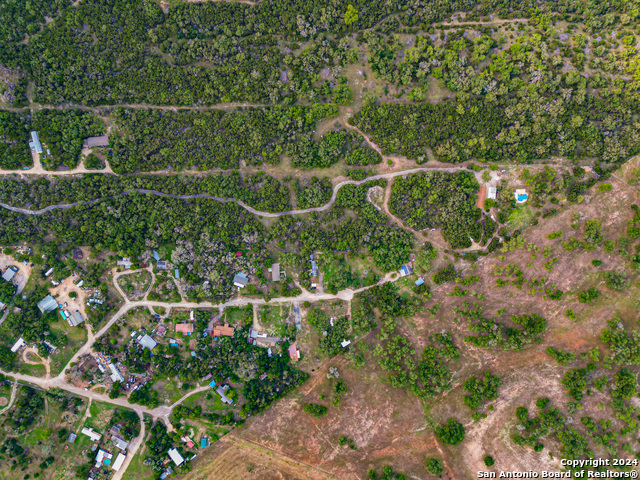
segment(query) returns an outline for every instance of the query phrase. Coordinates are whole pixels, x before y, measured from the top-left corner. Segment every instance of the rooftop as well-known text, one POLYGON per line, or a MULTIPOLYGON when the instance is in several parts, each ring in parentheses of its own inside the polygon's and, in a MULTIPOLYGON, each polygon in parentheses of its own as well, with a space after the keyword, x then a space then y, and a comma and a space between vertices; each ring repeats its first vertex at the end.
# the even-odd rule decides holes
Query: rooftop
POLYGON ((479 188, 478 194, 478 198, 476 203, 476 207, 482 209, 484 209, 485 201, 487 193, 487 187, 483 185, 479 188))
POLYGON ((185 334, 189 334, 193 333, 194 329, 194 325, 191 323, 182 323, 176 325, 176 333, 180 332, 181 333, 185 334))
POLYGON ((16 272, 12 269, 11 268, 7 268, 7 269, 2 276, 3 279, 8 282, 11 282, 16 272))
POLYGON ((79 312, 75 312, 67 318, 67 320, 70 326, 77 326, 83 323, 84 322, 84 318, 83 318, 81 313, 79 312))
POLYGON ((102 135, 100 136, 90 137, 86 139, 84 143, 84 147, 102 147, 109 146, 109 139, 108 135, 102 135))
POLYGON ((248 277, 243 273, 242 272, 238 272, 234 277, 233 282, 235 286, 242 287, 246 286, 248 282, 248 277))
POLYGON ((233 336, 234 334, 235 329, 227 324, 223 325, 225 326, 215 326, 213 331, 213 335, 217 337, 218 336, 233 336))
POLYGON ((58 306, 58 304, 56 300, 51 295, 47 295, 46 297, 36 304, 41 312, 42 313, 49 311, 55 310, 58 306))
POLYGON ((280 264, 278 263, 273 263, 271 269, 272 267, 272 281, 276 282, 280 281, 281 277, 280 272, 280 264))
POLYGON ((143 337, 138 340, 138 342, 142 347, 147 348, 151 350, 156 347, 157 343, 148 335, 146 333, 143 337))

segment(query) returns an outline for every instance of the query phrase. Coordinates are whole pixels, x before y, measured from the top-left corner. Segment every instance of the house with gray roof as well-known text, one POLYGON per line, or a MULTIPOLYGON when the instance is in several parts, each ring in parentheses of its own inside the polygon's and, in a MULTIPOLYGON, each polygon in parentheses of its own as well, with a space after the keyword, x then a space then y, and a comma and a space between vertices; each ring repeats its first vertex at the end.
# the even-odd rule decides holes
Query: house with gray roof
POLYGON ((138 342, 142 347, 147 348, 151 350, 153 350, 157 344, 149 335, 145 334, 138 341, 138 342))
POLYGON ((234 286, 236 286, 240 288, 242 288, 246 286, 249 280, 247 276, 243 273, 242 272, 238 272, 234 277, 233 282, 234 286))
POLYGON ((12 267, 8 267, 7 269, 2 276, 3 279, 8 282, 11 282, 16 272, 12 267))
POLYGON ((226 396, 226 392, 228 391, 229 387, 229 385, 225 385, 223 386, 219 386, 216 390, 216 394, 217 392, 220 396, 223 403, 232 404, 233 404, 233 402, 230 398, 226 396))
POLYGON ((51 295, 47 295, 46 297, 36 304, 41 312, 42 313, 55 310, 58 306, 58 302, 51 295))
POLYGON ((272 276, 272 281, 274 282, 278 282, 281 280, 280 265, 279 263, 274 263, 271 268, 272 276))
POLYGON ((33 150, 35 150, 37 154, 42 154, 43 152, 42 146, 37 132, 36 131, 32 131, 30 132, 32 140, 29 144, 29 147, 33 150))
POLYGON ((85 148, 98 147, 109 147, 109 135, 102 135, 100 136, 90 137, 85 140, 84 145, 85 148))
POLYGON ((79 311, 78 311, 68 317, 67 320, 70 326, 74 327, 79 325, 83 323, 84 319, 79 311))

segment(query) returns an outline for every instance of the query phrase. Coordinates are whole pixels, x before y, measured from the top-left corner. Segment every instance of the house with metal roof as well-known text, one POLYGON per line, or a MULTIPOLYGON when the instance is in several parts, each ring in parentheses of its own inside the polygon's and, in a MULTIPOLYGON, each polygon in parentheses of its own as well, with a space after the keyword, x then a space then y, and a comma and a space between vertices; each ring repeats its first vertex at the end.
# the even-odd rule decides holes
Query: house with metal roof
POLYGON ((29 144, 29 145, 31 149, 37 151, 35 152, 42 155, 43 151, 41 143, 37 132, 36 131, 32 131, 30 132, 32 140, 29 144))
POLYGON ((272 281, 277 282, 281 281, 280 264, 278 263, 273 263, 271 269, 272 277, 272 281))
POLYGON ((14 345, 11 347, 11 351, 12 353, 16 353, 22 346, 26 345, 26 343, 22 336, 20 337, 18 341, 16 341, 14 345))
POLYGON ((77 437, 77 435, 73 432, 69 434, 67 441, 70 443, 74 443, 77 437))
POLYGON ((12 267, 8 267, 4 273, 3 273, 2 277, 5 281, 10 282, 11 282, 16 272, 12 267))
POLYGON ((149 335, 145 334, 138 341, 138 342, 142 347, 147 348, 151 350, 156 347, 157 343, 149 335))
POLYGON ((238 272, 234 277, 233 282, 234 286, 241 288, 244 288, 247 284, 249 280, 247 276, 243 273, 242 272, 238 272))
POLYGON ((494 187, 489 186, 491 187, 487 187, 487 199, 497 200, 497 187, 493 186, 494 187))
POLYGON ((125 380, 122 374, 119 370, 115 364, 111 363, 110 362, 109 367, 112 373, 111 374, 111 378, 113 382, 117 382, 124 383, 125 380))
POLYGON ((126 450, 129 444, 130 443, 124 440, 124 439, 117 436, 112 436, 111 439, 114 445, 121 450, 126 450))
POLYGON ((82 427, 81 433, 88 436, 92 441, 96 442, 101 439, 101 434, 96 433, 93 429, 84 427, 83 429, 82 427))
POLYGON ((161 260, 159 255, 157 251, 155 250, 153 250, 153 257, 156 261, 160 261, 161 260))
POLYGON ((230 398, 226 396, 226 392, 228 391, 229 387, 229 385, 223 385, 225 386, 220 386, 216 389, 216 393, 220 396, 223 403, 232 404, 233 402, 230 398))
POLYGON ((79 311, 78 311, 68 317, 67 320, 70 326, 74 327, 79 325, 83 323, 84 319, 79 311))
POLYGON ((37 306, 41 312, 42 313, 43 313, 54 310, 58 307, 58 304, 54 297, 50 296, 52 295, 48 295, 43 299, 37 303, 37 306))
POLYGON ((123 464, 126 458, 126 457, 123 453, 119 453, 114 463, 113 464, 112 468, 115 472, 119 471, 123 464))
POLYGON ((127 269, 130 269, 132 265, 131 259, 127 257, 123 257, 123 259, 116 262, 118 266, 124 266, 126 270, 127 269))
POLYGON ((300 357, 300 353, 297 347, 297 344, 298 343, 294 342, 289 346, 288 351, 289 356, 294 362, 298 361, 300 357))
POLYGON ((412 269, 411 265, 407 264, 401 266, 400 273, 401 277, 403 277, 409 275, 413 273, 413 269, 412 269))
POLYGON ((90 137, 85 140, 83 147, 85 148, 98 147, 109 147, 109 139, 108 135, 102 135, 100 136, 90 137))
POLYGON ((168 450, 168 454, 171 459, 177 467, 186 461, 184 459, 177 450, 176 448, 173 448, 168 450))
POLYGON ((174 276, 177 280, 178 279, 180 278, 179 270, 177 267, 174 271, 174 276))

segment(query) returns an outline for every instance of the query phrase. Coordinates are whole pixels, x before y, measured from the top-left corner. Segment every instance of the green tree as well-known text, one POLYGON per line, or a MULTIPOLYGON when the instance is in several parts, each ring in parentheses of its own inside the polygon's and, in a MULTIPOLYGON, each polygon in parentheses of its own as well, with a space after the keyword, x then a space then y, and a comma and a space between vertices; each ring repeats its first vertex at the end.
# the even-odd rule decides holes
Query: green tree
POLYGON ((446 425, 436 425, 435 430, 436 435, 444 444, 451 445, 456 445, 462 442, 464 438, 465 432, 464 426, 460 422, 453 418, 449 418, 446 425))
POLYGON ((441 476, 444 472, 444 467, 442 459, 435 457, 430 457, 425 460, 425 466, 428 473, 434 476, 441 476))
POLYGON ((358 21, 358 10, 350 4, 349 4, 346 11, 345 10, 344 19, 344 23, 347 25, 351 25, 358 21))

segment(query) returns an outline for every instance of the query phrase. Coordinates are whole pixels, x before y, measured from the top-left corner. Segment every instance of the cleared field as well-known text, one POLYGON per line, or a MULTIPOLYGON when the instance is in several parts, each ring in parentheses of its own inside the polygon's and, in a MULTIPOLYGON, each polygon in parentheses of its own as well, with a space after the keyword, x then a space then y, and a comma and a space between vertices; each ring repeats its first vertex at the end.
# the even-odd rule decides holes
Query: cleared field
POLYGON ((272 480, 334 480, 338 478, 315 467, 300 462, 230 434, 219 441, 194 460, 194 471, 181 478, 189 480, 208 480, 212 479, 221 480, 249 479, 272 480))

